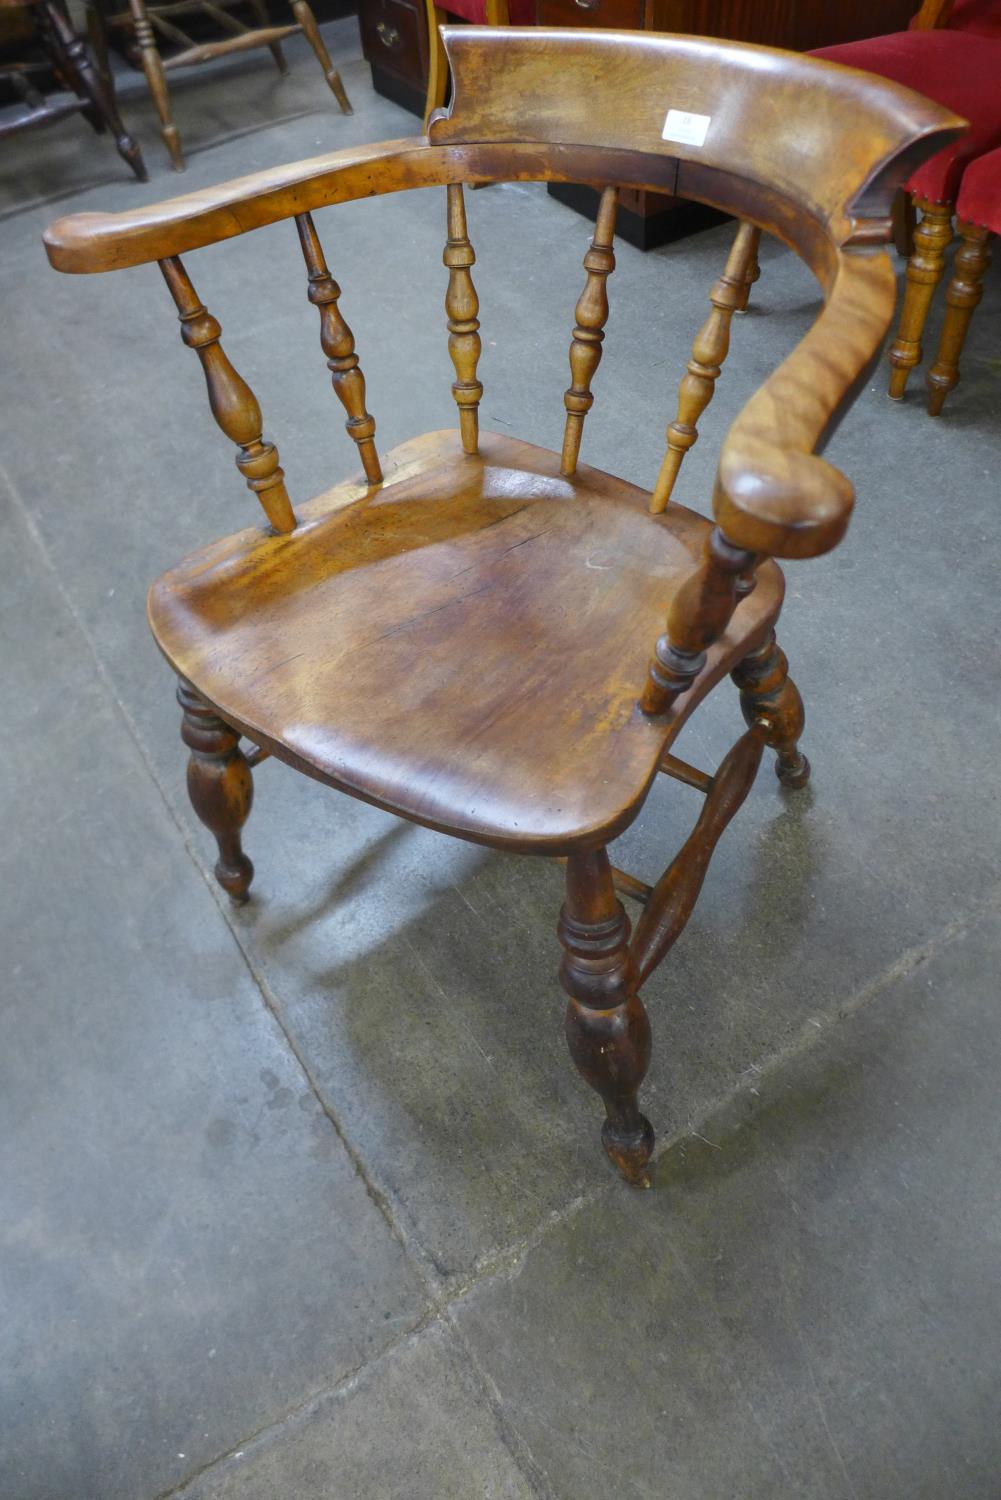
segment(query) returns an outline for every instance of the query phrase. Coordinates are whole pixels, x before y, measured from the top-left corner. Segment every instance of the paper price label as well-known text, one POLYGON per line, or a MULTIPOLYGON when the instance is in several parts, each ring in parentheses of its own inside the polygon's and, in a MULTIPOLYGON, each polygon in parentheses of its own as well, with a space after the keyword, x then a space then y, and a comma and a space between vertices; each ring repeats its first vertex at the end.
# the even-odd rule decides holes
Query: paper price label
POLYGON ((676 109, 669 109, 662 133, 662 139, 678 143, 699 146, 704 144, 711 121, 711 116, 704 115, 676 109))

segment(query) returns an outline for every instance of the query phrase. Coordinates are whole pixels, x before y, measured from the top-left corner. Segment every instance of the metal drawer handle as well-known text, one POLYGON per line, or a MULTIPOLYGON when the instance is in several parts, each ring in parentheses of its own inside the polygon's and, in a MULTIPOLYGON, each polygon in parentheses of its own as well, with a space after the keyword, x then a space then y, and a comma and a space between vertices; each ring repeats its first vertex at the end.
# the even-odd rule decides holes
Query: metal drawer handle
POLYGON ((588 10, 597 8, 600 0, 575 0, 575 4, 582 9, 588 10))
MULTIPOLYGON (((375 28, 383 45, 389 49, 396 48, 400 43, 400 33, 396 28, 388 25, 383 21, 379 21, 375 28)), ((578 5, 583 0, 577 0, 578 5)), ((590 0, 590 3, 595 3, 595 0, 590 0)))

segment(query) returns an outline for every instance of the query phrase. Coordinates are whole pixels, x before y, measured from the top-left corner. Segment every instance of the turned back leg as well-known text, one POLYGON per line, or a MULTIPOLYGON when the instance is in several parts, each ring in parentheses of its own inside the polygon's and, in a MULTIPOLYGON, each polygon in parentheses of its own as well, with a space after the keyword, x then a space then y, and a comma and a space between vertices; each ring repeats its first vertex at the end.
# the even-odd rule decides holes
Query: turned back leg
POLYGON ((189 797, 195 813, 216 838, 219 856, 215 866, 215 878, 235 903, 247 901, 254 872, 252 863, 242 850, 241 830, 250 813, 253 795, 252 775, 248 762, 239 747, 239 735, 212 710, 187 682, 181 681, 176 693, 183 712, 181 736, 190 751, 187 775, 189 797))
POLYGON ((805 786, 810 774, 810 764, 797 744, 803 732, 805 717, 801 696, 788 673, 788 663, 784 653, 777 644, 773 631, 764 643, 749 654, 731 675, 740 690, 742 711, 749 726, 762 717, 767 719, 769 726, 765 742, 777 752, 776 773, 784 786, 794 790, 805 786))
POLYGON ((184 171, 184 163, 179 133, 173 121, 165 71, 156 41, 152 24, 147 13, 144 0, 129 0, 130 8, 143 71, 160 120, 161 134, 170 156, 172 168, 176 171, 184 171))
POLYGON ((328 85, 334 95, 343 114, 350 115, 353 111, 339 73, 332 62, 308 0, 291 0, 291 6, 294 16, 320 65, 328 85))
POLYGON ((908 261, 904 295, 897 332, 888 354, 891 370, 889 393, 891 399, 902 400, 910 372, 922 359, 922 336, 935 289, 943 274, 945 253, 952 238, 952 206, 921 198, 915 200, 922 216, 914 231, 914 249, 908 261))
POLYGON ((983 277, 990 264, 989 231, 985 228, 966 221, 959 221, 958 228, 962 243, 955 256, 953 273, 946 290, 946 310, 935 360, 926 377, 929 415, 939 415, 946 398, 960 381, 959 361, 974 310, 981 300, 983 277))
POLYGON ((611 869, 605 849, 571 854, 566 866, 566 898, 557 931, 564 951, 560 972, 561 983, 569 998, 565 1017, 566 1033, 571 1056, 583 1078, 601 1097, 607 1111, 601 1139, 609 1157, 627 1181, 636 1186, 650 1187, 647 1166, 655 1143, 652 1128, 639 1109, 637 1095, 649 1063, 651 1040, 649 1021, 635 988, 635 972, 629 952, 629 922, 614 892, 611 869))

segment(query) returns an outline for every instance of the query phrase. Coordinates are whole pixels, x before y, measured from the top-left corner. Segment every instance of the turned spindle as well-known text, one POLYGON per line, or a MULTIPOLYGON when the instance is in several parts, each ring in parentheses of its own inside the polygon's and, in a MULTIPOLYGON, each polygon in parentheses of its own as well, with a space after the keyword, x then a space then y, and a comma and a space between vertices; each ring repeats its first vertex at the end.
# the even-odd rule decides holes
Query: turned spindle
POLYGON ((739 599, 749 592, 748 583, 756 555, 733 545, 716 526, 706 540, 701 564, 682 586, 672 601, 668 616, 666 633, 657 640, 640 703, 641 710, 650 716, 665 713, 679 694, 687 690, 706 664, 706 649, 723 635, 739 599))
POLYGON ((297 523, 285 487, 277 447, 263 439, 261 410, 253 391, 233 367, 220 344, 221 326, 201 303, 179 258, 171 257, 158 262, 178 309, 183 343, 197 352, 205 377, 210 407, 219 427, 239 448, 236 463, 249 488, 257 497, 273 528, 280 532, 291 532, 297 523))
POLYGON ((606 1153, 626 1180, 636 1187, 650 1187, 648 1164, 654 1145, 653 1129, 638 1107, 638 1091, 649 1065, 651 1042, 649 1020, 636 991, 636 975, 629 948, 630 924, 616 895, 607 853, 604 848, 570 854, 566 869, 566 897, 557 931, 564 952, 559 979, 569 998, 564 1022, 572 1059, 583 1078, 600 1096, 607 1112, 601 1136, 606 1153))
POLYGON ((760 229, 755 226, 750 226, 751 232, 747 242, 747 252, 742 287, 738 297, 736 312, 742 313, 747 311, 751 288, 760 277, 761 272, 758 257, 761 235, 760 229))
POLYGON ((476 261, 468 236, 462 184, 449 184, 447 188, 447 241, 442 260, 449 272, 445 303, 449 335, 448 348, 457 377, 452 386, 452 393, 459 410, 461 442, 465 453, 474 454, 478 451, 478 407, 483 391, 482 383, 475 376, 481 349, 478 315, 479 302, 470 272, 476 261))
POLYGON ((907 263, 905 288, 898 329, 887 356, 892 367, 888 393, 891 399, 903 400, 910 371, 920 363, 922 356, 922 336, 934 293, 944 271, 945 253, 952 239, 951 205, 916 197, 915 204, 922 216, 914 231, 914 250, 907 263))
POLYGON ((954 260, 953 273, 946 290, 946 309, 935 360, 926 377, 928 393, 928 411, 931 416, 940 414, 946 398, 960 381, 959 361, 973 313, 982 298, 982 279, 990 265, 989 232, 987 228, 962 220, 957 225, 961 241, 954 260))
POLYGON ((326 356, 334 390, 348 414, 346 430, 357 445, 368 482, 374 485, 382 482, 383 476, 374 441, 375 421, 366 408, 366 390, 353 335, 339 309, 340 288, 329 272, 311 214, 307 213, 296 215, 296 224, 308 275, 308 299, 319 311, 321 326, 321 346, 326 356))
POLYGON ((711 313, 694 340, 690 361, 679 388, 676 419, 667 428, 667 446, 649 507, 654 514, 663 512, 671 497, 684 456, 698 439, 697 423, 710 403, 728 351, 733 313, 745 308, 751 284, 758 274, 756 253, 761 234, 754 225, 743 221, 739 228, 722 274, 710 291, 711 313))
POLYGON ((575 307, 575 322, 569 354, 571 384, 564 396, 566 415, 560 470, 565 476, 572 476, 576 470, 585 417, 595 401, 590 386, 601 359, 605 325, 609 312, 607 279, 615 267, 613 242, 618 202, 618 188, 606 186, 601 196, 593 238, 582 262, 587 273, 586 285, 575 307))

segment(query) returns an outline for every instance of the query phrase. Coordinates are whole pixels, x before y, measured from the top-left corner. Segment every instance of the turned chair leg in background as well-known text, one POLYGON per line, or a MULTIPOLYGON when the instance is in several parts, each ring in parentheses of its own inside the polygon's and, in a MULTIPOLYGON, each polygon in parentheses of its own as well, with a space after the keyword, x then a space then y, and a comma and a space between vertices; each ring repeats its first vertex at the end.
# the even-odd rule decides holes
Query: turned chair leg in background
POLYGON ((982 296, 982 279, 990 264, 989 229, 961 220, 957 226, 962 241, 955 257, 953 273, 946 290, 946 310, 935 360, 926 377, 929 415, 939 415, 946 398, 960 381, 959 362, 973 313, 982 296))
POLYGON ((945 253, 952 238, 952 206, 918 197, 914 202, 923 215, 913 231, 914 249, 908 261, 904 295, 897 332, 888 354, 891 370, 889 392, 891 399, 903 399, 910 372, 922 359, 921 339, 934 292, 943 274, 945 253))
POLYGON ((291 0, 291 7, 294 15, 319 62, 329 87, 335 96, 343 114, 350 115, 353 111, 338 71, 334 66, 327 50, 308 0, 291 0))
POLYGON ((252 774, 247 760, 239 747, 239 735, 213 712, 189 684, 180 681, 176 695, 183 711, 181 737, 191 752, 187 772, 188 792, 193 809, 200 820, 215 836, 219 855, 215 868, 216 880, 236 904, 247 901, 255 868, 242 850, 241 830, 250 813, 253 797, 252 774))
MULTIPOLYGON (((267 9, 266 0, 249 0, 250 6, 254 13, 258 26, 262 29, 268 29, 271 24, 267 9)), ((276 41, 269 44, 269 50, 280 73, 284 76, 288 74, 288 65, 280 42, 276 41)))
POLYGON ((184 171, 184 162, 178 130, 173 122, 166 77, 155 38, 152 24, 146 11, 144 0, 129 0, 141 62, 148 87, 160 120, 161 134, 168 151, 173 169, 179 172, 184 171))
POLYGON ((574 1063, 583 1078, 601 1097, 607 1110, 601 1138, 606 1152, 627 1182, 639 1187, 650 1187, 647 1166, 655 1144, 652 1126, 639 1110, 637 1096, 650 1059, 651 1036, 648 1018, 636 991, 635 973, 629 950, 630 924, 615 893, 607 852, 603 849, 569 855, 566 870, 566 897, 557 931, 564 951, 560 972, 561 983, 569 997, 565 1020, 567 1040, 574 1063))
POLYGON ((774 632, 770 632, 764 643, 746 657, 731 675, 740 692, 742 710, 746 722, 751 725, 760 717, 766 717, 770 726, 765 742, 776 751, 776 775, 786 788, 798 789, 806 785, 810 774, 810 764, 797 743, 803 733, 805 718, 801 697, 788 672, 788 663, 784 653, 777 645, 774 632))
POLYGON ((147 181, 147 173, 138 143, 128 132, 119 114, 110 76, 94 65, 81 38, 77 35, 69 21, 67 12, 58 2, 42 6, 48 37, 54 54, 78 96, 90 101, 86 115, 97 131, 110 130, 120 157, 131 169, 139 181, 147 181))

